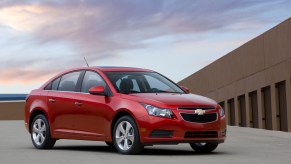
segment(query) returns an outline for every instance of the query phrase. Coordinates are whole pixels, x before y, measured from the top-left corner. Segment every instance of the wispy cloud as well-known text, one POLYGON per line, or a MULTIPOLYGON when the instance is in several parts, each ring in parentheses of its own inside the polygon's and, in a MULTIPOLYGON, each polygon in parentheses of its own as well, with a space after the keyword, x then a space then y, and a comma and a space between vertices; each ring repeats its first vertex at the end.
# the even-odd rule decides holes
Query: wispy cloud
POLYGON ((282 11, 286 13, 288 6, 290 9, 291 5, 288 0, 268 1, 263 0, 251 1, 224 0, 220 1, 211 0, 207 1, 179 0, 139 0, 135 1, 129 0, 97 0, 85 1, 87 0, 39 1, 33 0, 27 1, 17 0, 5 1, 0 1, 0 30, 6 33, 5 37, 6 41, 0 41, 0 46, 7 46, 6 51, 0 51, 2 57, 0 69, 12 70, 4 73, 0 72, 0 84, 11 79, 29 82, 30 79, 37 78, 42 79, 44 74, 51 74, 64 68, 63 65, 72 66, 80 65, 79 61, 81 56, 86 56, 90 60, 95 61, 102 58, 113 58, 122 56, 126 50, 142 50, 150 48, 151 44, 148 41, 170 36, 174 43, 180 39, 180 37, 184 38, 190 35, 213 34, 226 33, 230 31, 236 31, 241 32, 259 28, 272 21, 267 16, 270 10, 282 11), (16 78, 17 71, 21 75, 16 78), (22 72, 24 68, 26 71, 22 72))
POLYGON ((257 13, 269 7, 284 2, 260 1, 192 1, 160 1, 152 0, 142 1, 120 0, 110 1, 106 0, 88 1, 76 1, 69 0, 65 1, 49 1, 31 2, 26 4, 20 3, 20 5, 15 4, 16 2, 9 3, 8 7, 2 7, 1 12, 1 22, 17 31, 24 31, 32 33, 36 41, 41 44, 49 42, 66 41, 73 44, 85 55, 93 55, 112 54, 114 51, 122 49, 141 48, 143 47, 142 41, 149 38, 153 38, 171 34, 177 35, 198 32, 206 32, 210 30, 216 30, 237 25, 250 24, 252 23, 259 24, 262 18, 258 19, 257 13))

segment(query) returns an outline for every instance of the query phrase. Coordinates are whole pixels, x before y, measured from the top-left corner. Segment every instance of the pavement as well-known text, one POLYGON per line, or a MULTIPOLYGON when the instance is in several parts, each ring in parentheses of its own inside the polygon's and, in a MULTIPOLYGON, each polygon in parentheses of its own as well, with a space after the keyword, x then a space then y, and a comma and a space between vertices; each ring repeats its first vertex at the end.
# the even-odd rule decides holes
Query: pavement
POLYGON ((104 142, 88 141, 62 140, 58 141, 53 149, 49 150, 38 150, 34 148, 30 140, 29 134, 25 129, 23 121, 0 121, 0 164, 52 164, 85 164, 89 163, 100 164, 109 164, 113 163, 124 164, 153 164, 157 163, 166 164, 203 164, 222 163, 226 164, 230 163, 241 164, 252 163, 261 164, 291 164, 291 133, 258 129, 246 128, 230 126, 228 128, 227 138, 226 142, 222 144, 211 154, 198 154, 193 151, 188 144, 155 146, 145 147, 144 151, 138 155, 121 155, 107 147, 104 142))

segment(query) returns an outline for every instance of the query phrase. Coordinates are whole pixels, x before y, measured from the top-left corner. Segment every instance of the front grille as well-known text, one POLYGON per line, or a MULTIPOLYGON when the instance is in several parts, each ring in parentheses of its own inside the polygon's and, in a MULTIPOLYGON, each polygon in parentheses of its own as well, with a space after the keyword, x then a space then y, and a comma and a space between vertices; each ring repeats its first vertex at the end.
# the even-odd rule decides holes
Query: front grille
POLYGON ((214 107, 210 106, 196 106, 192 107, 178 107, 179 110, 195 110, 199 109, 206 110, 211 110, 216 109, 214 107))
POLYGON ((193 113, 194 114, 184 113, 180 113, 182 117, 185 121, 200 123, 206 123, 216 121, 217 117, 217 114, 215 113, 206 114, 202 115, 195 114, 193 113))
POLYGON ((217 131, 189 131, 185 133, 184 138, 217 138, 218 136, 218 135, 217 131))

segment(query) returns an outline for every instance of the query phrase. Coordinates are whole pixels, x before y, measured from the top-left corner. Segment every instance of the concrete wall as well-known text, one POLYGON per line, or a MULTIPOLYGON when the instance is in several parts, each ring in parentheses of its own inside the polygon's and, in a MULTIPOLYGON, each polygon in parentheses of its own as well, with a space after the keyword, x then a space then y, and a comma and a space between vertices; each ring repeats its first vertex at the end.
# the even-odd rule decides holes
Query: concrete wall
POLYGON ((0 120, 22 120, 24 117, 24 101, 0 101, 0 120))
POLYGON ((277 26, 248 42, 197 72, 182 80, 179 84, 186 86, 194 93, 200 94, 214 99, 219 102, 226 108, 226 112, 230 112, 229 109, 230 100, 234 99, 234 111, 231 111, 234 118, 231 118, 231 114, 228 114, 229 125, 232 119, 234 120, 234 125, 238 125, 253 126, 254 121, 258 121, 258 127, 276 130, 283 130, 278 124, 280 124, 280 118, 285 119, 289 126, 283 131, 291 131, 291 93, 290 89, 291 67, 291 17, 277 26), (257 91, 257 115, 255 119, 251 120, 250 108, 252 104, 250 104, 250 93, 255 91, 257 91), (282 107, 282 103, 286 103, 287 112, 282 112, 287 115, 282 116, 279 114, 282 107), (279 96, 278 93, 278 87, 280 83, 284 85, 280 88, 285 88, 283 95, 279 96), (285 100, 280 100, 277 98, 282 98, 285 100), (284 97, 284 92, 286 92, 286 96, 284 97), (271 101, 262 101, 265 99, 271 101), (242 101, 244 104, 240 105, 242 101))

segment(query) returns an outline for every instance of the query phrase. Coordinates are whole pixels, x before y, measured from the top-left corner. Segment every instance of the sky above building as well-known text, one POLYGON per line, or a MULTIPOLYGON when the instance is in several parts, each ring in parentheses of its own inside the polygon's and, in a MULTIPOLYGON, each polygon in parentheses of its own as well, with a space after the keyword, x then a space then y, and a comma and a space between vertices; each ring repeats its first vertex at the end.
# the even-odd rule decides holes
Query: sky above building
POLYGON ((0 6, 0 93, 28 93, 33 89, 39 87, 51 77, 63 70, 86 65, 82 57, 86 57, 91 66, 123 66, 147 68, 161 73, 177 82, 183 79, 269 29, 291 16, 291 0, 245 0, 241 1, 233 0, 123 0, 61 0, 57 1, 49 0, 31 0, 27 1, 19 0, 1 0, 0 6))

